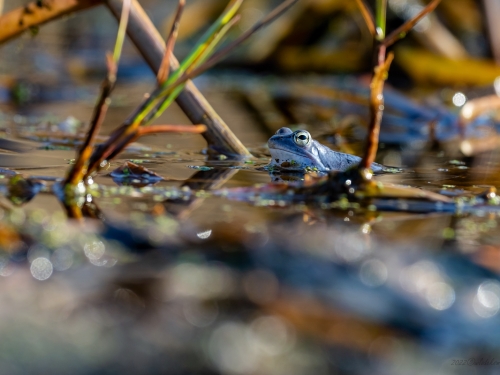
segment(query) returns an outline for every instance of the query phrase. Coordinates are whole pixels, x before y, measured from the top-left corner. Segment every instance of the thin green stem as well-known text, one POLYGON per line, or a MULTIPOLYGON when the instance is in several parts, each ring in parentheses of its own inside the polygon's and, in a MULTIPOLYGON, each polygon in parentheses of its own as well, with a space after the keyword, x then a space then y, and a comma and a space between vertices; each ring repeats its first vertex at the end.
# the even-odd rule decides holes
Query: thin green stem
POLYGON ((130 10, 131 4, 131 0, 125 0, 124 3, 120 21, 116 40, 113 55, 113 61, 117 64, 120 59, 127 28, 130 10))
POLYGON ((377 0, 376 3, 376 16, 375 20, 376 28, 376 39, 380 41, 381 41, 385 38, 386 32, 386 20, 387 4, 387 0, 377 0))
POLYGON ((215 49, 220 43, 224 37, 233 26, 240 20, 241 16, 240 15, 236 15, 215 34, 210 42, 193 63, 186 70, 187 73, 203 63, 210 57, 215 49))
MULTIPOLYGON (((205 62, 212 54, 215 48, 218 46, 222 39, 227 33, 240 19, 239 15, 236 16, 220 29, 220 30, 213 38, 208 46, 202 51, 198 57, 191 66, 186 69, 186 74, 193 70, 201 64, 205 62)), ((175 85, 175 81, 173 86, 177 86, 165 99, 157 109, 152 116, 148 117, 147 122, 153 121, 161 115, 172 103, 182 91, 184 88, 185 84, 175 85)), ((160 94, 158 97, 164 96, 160 94)))
POLYGON ((172 81, 165 83, 168 84, 174 81, 184 73, 198 58, 209 45, 220 29, 230 22, 242 4, 243 0, 232 0, 227 6, 225 11, 204 34, 187 58, 182 61, 179 68, 174 72, 172 81))

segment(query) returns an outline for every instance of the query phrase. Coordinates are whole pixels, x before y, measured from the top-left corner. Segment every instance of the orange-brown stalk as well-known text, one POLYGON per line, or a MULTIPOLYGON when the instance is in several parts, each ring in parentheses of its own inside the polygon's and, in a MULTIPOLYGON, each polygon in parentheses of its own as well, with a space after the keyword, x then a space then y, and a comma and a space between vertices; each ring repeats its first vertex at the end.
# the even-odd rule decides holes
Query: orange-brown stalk
POLYGON ((75 163, 70 170, 64 182, 64 185, 75 185, 79 183, 87 173, 89 160, 94 150, 94 140, 98 133, 104 120, 108 108, 111 100, 110 97, 115 85, 116 79, 116 73, 117 67, 115 62, 108 53, 107 58, 108 74, 101 87, 99 98, 94 108, 89 130, 86 138, 80 149, 78 156, 75 163))
POLYGON ((380 128, 384 107, 384 101, 383 92, 384 82, 387 77, 390 65, 394 57, 392 53, 387 56, 387 48, 405 36, 420 20, 437 7, 441 0, 433 0, 418 14, 413 18, 405 23, 390 34, 381 40, 376 30, 372 16, 363 0, 356 0, 365 21, 374 41, 375 66, 373 72, 372 80, 370 86, 370 100, 369 107, 370 111, 369 128, 365 149, 365 153, 360 164, 360 168, 369 169, 371 165, 375 160, 378 148, 380 128))
POLYGON ((176 12, 172 26, 166 42, 166 50, 157 75, 157 80, 160 85, 164 83, 167 79, 169 74, 170 66, 170 61, 173 55, 173 51, 177 38, 180 21, 185 4, 185 0, 179 0, 178 6, 176 12))
POLYGON ((40 25, 67 14, 91 7, 102 3, 102 0, 39 0, 26 4, 25 6, 18 8, 6 13, 0 17, 0 43, 5 42, 17 36, 32 27, 40 25))

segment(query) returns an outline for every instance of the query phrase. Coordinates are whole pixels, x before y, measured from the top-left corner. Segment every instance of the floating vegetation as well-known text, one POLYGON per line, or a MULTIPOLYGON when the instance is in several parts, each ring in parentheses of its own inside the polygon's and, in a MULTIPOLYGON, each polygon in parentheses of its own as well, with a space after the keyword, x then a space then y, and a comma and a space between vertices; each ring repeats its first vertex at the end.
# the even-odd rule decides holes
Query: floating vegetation
POLYGON ((208 171, 214 169, 213 167, 205 166, 199 166, 193 165, 189 165, 188 168, 198 170, 204 171, 208 171))

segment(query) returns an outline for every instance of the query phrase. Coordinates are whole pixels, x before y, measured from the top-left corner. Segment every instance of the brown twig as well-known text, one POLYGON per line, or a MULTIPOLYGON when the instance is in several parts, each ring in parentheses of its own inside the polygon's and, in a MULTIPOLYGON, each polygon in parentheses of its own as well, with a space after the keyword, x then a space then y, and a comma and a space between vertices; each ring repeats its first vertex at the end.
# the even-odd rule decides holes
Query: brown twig
MULTIPOLYGON (((136 131, 129 131, 129 127, 138 113, 142 112, 145 107, 151 103, 147 100, 145 100, 122 125, 114 130, 104 144, 95 149, 90 158, 88 170, 88 173, 95 171, 105 160, 113 158, 129 144, 139 137, 142 131, 154 133, 155 132, 147 129, 164 129, 157 132, 176 132, 174 131, 193 133, 199 133, 203 134, 208 128, 204 125, 199 124, 190 129, 186 126, 174 125, 150 125, 144 128, 136 127, 136 131)), ((150 98, 155 96, 161 91, 161 87, 157 87, 153 93, 149 96, 150 98)))
POLYGON ((368 7, 363 0, 356 0, 356 2, 360 10, 364 20, 372 36, 375 38, 376 34, 376 32, 375 23, 372 15, 368 7))
MULTIPOLYGON (((369 104, 370 112, 370 116, 369 129, 365 149, 365 153, 359 167, 365 169, 369 169, 375 160, 378 148, 380 128, 384 107, 384 99, 383 94, 384 82, 387 77, 389 68, 394 57, 395 56, 391 53, 386 57, 387 48, 406 35, 407 32, 417 24, 420 20, 437 7, 441 0, 433 0, 416 16, 402 25, 386 37, 381 40, 375 32, 374 37, 375 66, 374 72, 370 86, 370 100, 369 104)), ((368 11, 366 6, 359 0, 357 1, 363 13, 368 11)), ((368 26, 370 29, 370 21, 364 16, 368 26)), ((384 4, 384 10, 386 5, 384 4)))
POLYGON ((0 43, 5 42, 17 36, 32 27, 40 25, 67 14, 92 7, 96 5, 101 4, 104 0, 52 0, 50 1, 34 1, 23 6, 6 13, 0 17, 0 43))
MULTIPOLYGON (((251 155, 241 142, 224 122, 221 118, 209 104, 192 82, 188 81, 182 93, 177 97, 176 101, 193 124, 203 124, 207 126, 207 131, 202 134, 207 141, 209 149, 227 155, 245 157, 250 157, 251 155)), ((156 73, 159 69, 165 52, 165 45, 161 36, 138 2, 133 0, 127 33, 150 66, 156 73)), ((122 0, 107 0, 106 4, 117 18, 121 11, 122 5, 122 0)), ((172 54, 170 61, 170 69, 174 70, 178 68, 179 64, 172 54)))
POLYGON ((203 133, 207 129, 205 125, 199 124, 197 125, 187 125, 189 126, 183 125, 152 125, 144 127, 138 129, 138 137, 143 137, 141 136, 148 135, 158 133, 175 132, 180 133, 192 133, 199 134, 203 133))
POLYGON ((94 141, 101 127, 106 115, 111 99, 111 94, 115 86, 116 81, 117 65, 119 61, 124 37, 124 31, 127 25, 130 8, 130 0, 124 2, 123 10, 120 21, 120 27, 118 33, 114 54, 106 54, 107 70, 107 75, 102 84, 99 98, 95 106, 90 124, 90 128, 84 141, 80 149, 74 165, 70 170, 62 186, 71 185, 75 185, 80 182, 87 173, 88 169, 89 161, 94 149, 94 141))
POLYGON ((185 0, 179 0, 178 6, 176 12, 172 26, 166 42, 166 48, 164 56, 157 75, 157 80, 160 85, 167 80, 169 73, 169 64, 170 60, 173 55, 173 51, 177 38, 180 21, 185 4, 185 0))
POLYGON ((369 105, 370 111, 370 119, 367 142, 364 156, 359 166, 366 169, 370 168, 375 159, 378 148, 380 127, 384 108, 384 101, 383 92, 384 82, 387 76, 390 65, 394 57, 394 56, 391 52, 382 64, 377 65, 374 70, 374 73, 370 87, 370 101, 369 105))
MULTIPOLYGON (((143 136, 158 133, 192 133, 201 134, 207 130, 205 125, 198 124, 193 126, 179 125, 152 125, 139 128, 133 133, 129 134, 124 137, 116 138, 117 142, 106 142, 102 149, 94 154, 98 155, 95 160, 91 160, 89 171, 93 171, 92 166, 99 166, 103 161, 112 159, 126 148, 126 146, 143 136)), ((125 129, 122 125, 119 129, 125 129)), ((122 131, 120 135, 124 135, 122 131)))
POLYGON ((116 65, 110 56, 107 55, 108 74, 102 84, 99 98, 95 106, 87 136, 79 151, 76 162, 70 170, 63 184, 65 185, 69 184, 74 185, 81 181, 87 172, 88 165, 87 163, 93 152, 93 145, 95 137, 98 133, 104 120, 110 101, 110 97, 115 85, 116 79, 116 65))
POLYGON ((390 46, 399 40, 405 37, 408 32, 423 18, 437 7, 441 0, 434 0, 427 5, 427 6, 422 9, 422 11, 413 18, 402 25, 392 32, 386 37, 382 43, 386 47, 390 46))

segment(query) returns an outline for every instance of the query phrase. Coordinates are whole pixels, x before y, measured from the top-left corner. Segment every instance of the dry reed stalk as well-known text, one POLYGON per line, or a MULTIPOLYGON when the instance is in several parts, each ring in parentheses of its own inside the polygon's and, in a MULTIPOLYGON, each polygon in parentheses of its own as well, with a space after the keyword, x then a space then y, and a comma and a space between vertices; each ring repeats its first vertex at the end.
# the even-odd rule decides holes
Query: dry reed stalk
MULTIPOLYGON (((130 134, 126 137, 119 140, 119 143, 114 144, 105 154, 100 155, 96 154, 102 157, 98 159, 91 159, 89 170, 90 172, 97 167, 97 163, 101 163, 103 159, 112 159, 125 149, 130 143, 134 142, 142 136, 160 133, 180 133, 203 134, 207 129, 205 125, 197 124, 199 125, 151 125, 138 128, 135 132, 130 134)), ((120 129, 124 129, 122 126, 120 129)))

